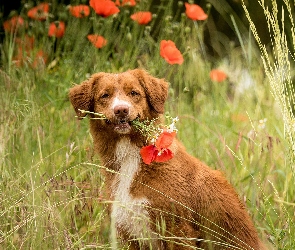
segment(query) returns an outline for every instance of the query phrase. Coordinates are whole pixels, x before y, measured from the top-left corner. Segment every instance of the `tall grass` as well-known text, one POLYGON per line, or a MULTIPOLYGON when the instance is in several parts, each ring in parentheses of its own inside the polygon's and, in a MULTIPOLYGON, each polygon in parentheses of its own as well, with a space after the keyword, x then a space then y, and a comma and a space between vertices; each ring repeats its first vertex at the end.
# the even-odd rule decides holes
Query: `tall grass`
MULTIPOLYGON (((79 83, 97 71, 118 72, 142 66, 155 76, 166 78, 170 83, 169 98, 165 109, 173 116, 179 116, 178 136, 189 152, 214 168, 222 170, 238 192, 249 211, 262 238, 270 249, 293 249, 295 231, 293 218, 294 204, 294 150, 293 135, 294 116, 292 112, 293 94, 291 62, 282 26, 278 26, 274 15, 263 8, 274 34, 273 41, 275 57, 260 43, 263 65, 251 40, 244 42, 243 48, 231 48, 227 58, 210 60, 203 52, 204 42, 201 34, 207 25, 200 22, 196 25, 179 11, 176 16, 172 16, 172 5, 154 7, 154 13, 159 15, 147 26, 139 26, 128 19, 133 8, 123 7, 119 16, 105 19, 94 14, 89 18, 91 25, 85 19, 79 20, 69 16, 65 35, 62 40, 48 38, 45 30, 41 32, 35 46, 44 48, 49 55, 47 64, 33 69, 28 62, 17 68, 12 61, 14 49, 17 45, 14 34, 6 34, 2 47, 2 65, 0 73, 0 194, 0 249, 107 249, 119 244, 110 239, 110 223, 106 209, 108 202, 104 193, 104 181, 100 174, 100 162, 94 154, 87 120, 77 121, 67 97, 68 89, 75 83, 79 83), (169 65, 159 56, 159 43, 161 39, 174 40, 186 60, 183 65, 169 65), (95 49, 84 36, 92 31, 99 32, 109 39, 108 45, 101 49, 95 49), (221 83, 213 82, 209 76, 210 69, 219 67, 228 74, 227 80, 221 83), (244 64, 246 50, 252 64, 244 64)), ((149 1, 140 1, 135 10, 149 8, 149 1)), ((254 24, 250 22, 254 37, 259 41, 254 24)), ((63 12, 66 8, 59 6, 63 12)))
MULTIPOLYGON (((261 57, 266 75, 268 79, 272 94, 279 107, 284 125, 284 138, 287 143, 286 148, 286 166, 285 173, 290 180, 294 180, 295 173, 294 166, 295 160, 294 123, 295 119, 294 114, 294 89, 292 65, 294 65, 295 33, 294 32, 295 28, 293 18, 290 2, 284 0, 280 11, 276 1, 272 0, 268 7, 264 1, 259 1, 260 4, 267 21, 271 42, 272 55, 269 53, 265 45, 262 43, 256 30, 255 24, 252 22, 250 14, 244 4, 243 6, 250 24, 251 30, 259 46, 261 53, 261 57), (287 35, 290 35, 291 39, 287 40, 287 35), (286 25, 287 22, 291 24, 286 25)), ((294 198, 285 192, 281 194, 277 191, 275 185, 272 184, 275 191, 276 198, 281 204, 281 210, 284 211, 285 223, 285 233, 289 238, 290 246, 294 247, 295 243, 294 234, 291 232, 294 227, 294 213, 287 208, 294 206, 294 198)), ((289 186, 289 181, 285 185, 289 186)))

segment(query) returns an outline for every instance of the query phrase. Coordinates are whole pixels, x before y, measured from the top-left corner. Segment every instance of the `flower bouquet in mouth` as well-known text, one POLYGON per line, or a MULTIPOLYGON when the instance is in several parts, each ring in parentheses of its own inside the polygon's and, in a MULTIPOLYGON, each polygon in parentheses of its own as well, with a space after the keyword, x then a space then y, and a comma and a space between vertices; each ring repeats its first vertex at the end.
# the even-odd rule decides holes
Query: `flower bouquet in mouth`
MULTIPOLYGON (((140 151, 141 156, 144 163, 149 165, 153 162, 164 162, 169 160, 174 157, 172 150, 169 148, 172 144, 178 130, 175 125, 178 120, 178 117, 173 118, 169 115, 165 115, 166 119, 169 125, 158 124, 158 119, 147 120, 141 121, 138 119, 136 119, 131 122, 132 126, 142 134, 146 139, 147 146, 143 146, 140 151)), ((92 114, 96 116, 89 119, 96 119, 103 120, 107 119, 105 115, 101 113, 97 113, 83 110, 79 109, 82 114, 92 114)))
POLYGON ((141 134, 145 136, 147 141, 148 145, 141 148, 140 152, 142 159, 144 163, 149 165, 153 162, 164 162, 170 160, 173 156, 173 151, 169 148, 172 144, 177 132, 176 126, 175 125, 178 120, 178 117, 174 118, 166 115, 166 119, 169 121, 169 125, 156 125, 154 120, 150 120, 152 121, 147 120, 142 122, 138 120, 135 120, 132 122, 134 127, 141 132, 141 134))

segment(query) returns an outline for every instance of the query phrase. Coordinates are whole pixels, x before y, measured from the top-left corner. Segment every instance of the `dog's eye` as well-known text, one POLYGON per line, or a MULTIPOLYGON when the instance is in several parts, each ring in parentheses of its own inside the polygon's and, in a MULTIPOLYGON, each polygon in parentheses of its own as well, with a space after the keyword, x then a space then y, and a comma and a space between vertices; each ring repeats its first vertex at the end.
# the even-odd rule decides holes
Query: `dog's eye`
POLYGON ((101 99, 102 97, 104 99, 109 97, 109 94, 105 93, 106 94, 101 95, 101 99))
POLYGON ((138 96, 139 94, 139 93, 135 91, 131 91, 130 95, 131 93, 131 96, 138 96))

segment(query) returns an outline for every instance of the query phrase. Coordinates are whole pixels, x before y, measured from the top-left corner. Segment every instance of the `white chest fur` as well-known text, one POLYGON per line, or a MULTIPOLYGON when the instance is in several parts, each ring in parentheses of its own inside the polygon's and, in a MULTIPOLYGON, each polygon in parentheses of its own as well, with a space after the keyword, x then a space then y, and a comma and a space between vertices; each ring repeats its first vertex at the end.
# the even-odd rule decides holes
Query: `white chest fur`
POLYGON ((145 207, 149 205, 148 199, 142 198, 134 198, 130 193, 130 188, 134 178, 136 174, 139 169, 141 160, 138 147, 137 147, 129 142, 131 141, 127 138, 122 138, 119 142, 116 147, 116 160, 120 167, 120 174, 117 175, 115 180, 112 185, 112 193, 114 200, 112 208, 112 219, 117 227, 123 229, 127 232, 134 237, 139 238, 147 237, 151 236, 151 231, 149 225, 149 217, 147 211, 145 207))

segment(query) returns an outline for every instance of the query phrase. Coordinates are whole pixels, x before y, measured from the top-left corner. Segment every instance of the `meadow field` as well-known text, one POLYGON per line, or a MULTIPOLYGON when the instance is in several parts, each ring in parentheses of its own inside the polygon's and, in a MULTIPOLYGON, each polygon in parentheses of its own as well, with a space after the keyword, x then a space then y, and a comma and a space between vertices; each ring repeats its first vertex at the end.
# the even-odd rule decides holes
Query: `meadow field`
MULTIPOLYGON (((236 26, 238 47, 225 40, 223 45, 228 56, 221 58, 213 57, 206 50, 207 45, 203 38, 207 17, 210 13, 210 5, 201 6, 205 13, 200 12, 195 18, 185 11, 190 7, 184 2, 178 0, 176 12, 172 1, 163 1, 157 6, 151 6, 151 1, 117 1, 113 12, 99 12, 98 7, 92 1, 73 2, 72 6, 83 5, 78 11, 57 1, 36 4, 32 2, 24 4, 21 12, 15 12, 3 22, 5 34, 1 47, 0 80, 0 249, 111 249, 116 246, 120 249, 128 249, 111 237, 111 227, 106 208, 109 203, 104 194, 104 180, 100 174, 101 164, 94 152, 87 119, 78 121, 68 98, 69 88, 83 81, 95 72, 122 72, 129 69, 142 68, 157 77, 166 79, 170 84, 169 97, 165 107, 170 116, 180 118, 177 124, 178 136, 190 153, 205 162, 214 169, 220 169, 237 191, 248 210, 261 237, 269 249, 295 249, 295 232, 294 217, 295 195, 294 88, 292 81, 294 60, 294 22, 284 30, 277 15, 276 1, 272 0, 270 9, 261 7, 261 13, 267 17, 272 44, 267 49, 260 41, 255 29, 256 24, 251 22, 251 13, 248 13, 250 29, 248 34, 241 34, 236 26), (143 14, 129 18, 139 11, 151 12, 142 18, 143 14), (286 40, 286 34, 291 34, 291 40, 286 40), (165 43, 169 48, 165 52, 165 43)), ((288 1, 284 1, 284 12, 293 15, 288 1)))

